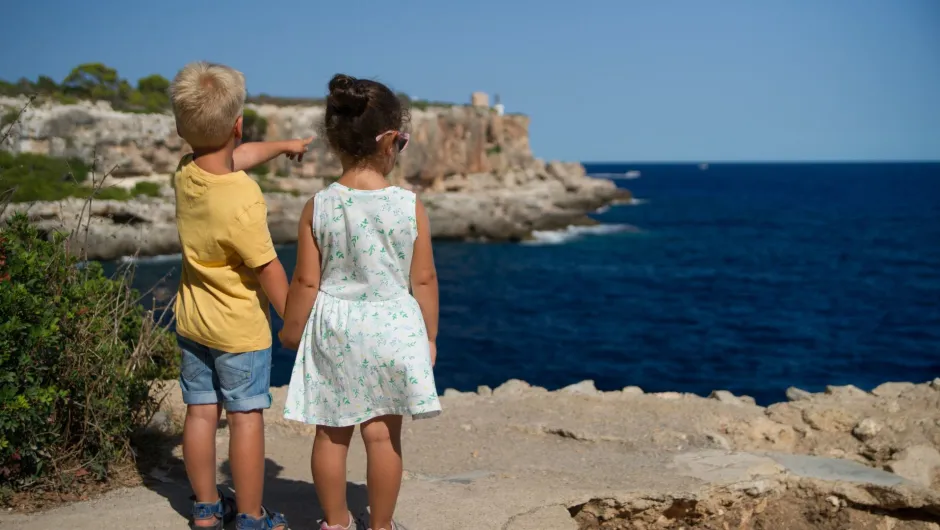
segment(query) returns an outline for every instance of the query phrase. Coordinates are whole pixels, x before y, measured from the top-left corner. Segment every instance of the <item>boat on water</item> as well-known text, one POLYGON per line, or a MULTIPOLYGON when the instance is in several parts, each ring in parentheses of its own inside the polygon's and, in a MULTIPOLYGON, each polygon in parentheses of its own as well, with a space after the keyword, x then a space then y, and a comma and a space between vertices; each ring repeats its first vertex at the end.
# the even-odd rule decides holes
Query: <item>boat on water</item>
POLYGON ((708 170, 709 166, 709 164, 707 163, 700 163, 699 166, 698 166, 701 171, 705 171, 708 170))
POLYGON ((637 170, 632 170, 625 172, 624 177, 624 178, 629 179, 635 179, 640 177, 641 176, 641 172, 637 170))

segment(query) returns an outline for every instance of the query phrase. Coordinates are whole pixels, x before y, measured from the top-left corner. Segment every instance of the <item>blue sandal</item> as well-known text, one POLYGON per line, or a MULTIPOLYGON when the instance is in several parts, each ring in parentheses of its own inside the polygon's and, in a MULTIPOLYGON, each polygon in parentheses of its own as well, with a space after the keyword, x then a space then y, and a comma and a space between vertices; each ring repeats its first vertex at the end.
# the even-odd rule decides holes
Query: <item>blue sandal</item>
POLYGON ((261 518, 256 519, 243 513, 237 514, 236 525, 236 530, 289 530, 287 521, 284 515, 276 512, 271 512, 262 506, 262 514, 261 518))
POLYGON ((224 495, 220 487, 218 488, 219 500, 213 503, 204 503, 196 502, 195 496, 191 496, 189 500, 193 501, 191 529, 198 530, 222 530, 223 526, 235 519, 236 509, 235 499, 224 495), (196 520, 210 520, 215 519, 215 524, 211 526, 196 526, 196 520))

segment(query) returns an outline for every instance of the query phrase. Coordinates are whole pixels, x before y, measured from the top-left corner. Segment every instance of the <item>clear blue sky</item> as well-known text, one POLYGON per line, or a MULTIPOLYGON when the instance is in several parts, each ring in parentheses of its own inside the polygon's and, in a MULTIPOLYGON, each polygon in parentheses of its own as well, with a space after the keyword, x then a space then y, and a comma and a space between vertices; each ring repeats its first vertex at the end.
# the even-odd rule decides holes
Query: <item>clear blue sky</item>
POLYGON ((0 77, 10 80, 46 74, 60 80, 77 63, 101 61, 131 80, 156 72, 170 78, 187 61, 203 59, 227 63, 246 72, 250 92, 290 96, 320 96, 335 71, 375 78, 420 98, 464 102, 475 89, 500 94, 508 110, 530 114, 533 149, 542 158, 647 161, 940 159, 940 0, 603 0, 523 2, 519 0, 435 1, 193 1, 165 0, 156 2, 32 0, 4 5, 5 30, 0 35, 0 77))

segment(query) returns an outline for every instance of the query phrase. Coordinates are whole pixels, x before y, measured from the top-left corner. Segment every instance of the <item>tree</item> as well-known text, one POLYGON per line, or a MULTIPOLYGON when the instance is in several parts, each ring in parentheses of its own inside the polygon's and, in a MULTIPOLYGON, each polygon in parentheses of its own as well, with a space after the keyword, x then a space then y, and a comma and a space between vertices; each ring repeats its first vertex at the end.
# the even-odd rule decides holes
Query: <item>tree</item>
POLYGON ((73 69, 63 82, 63 87, 71 94, 81 97, 112 100, 120 93, 121 85, 116 70, 101 63, 85 63, 73 69))
POLYGON ((154 74, 138 80, 137 89, 143 94, 156 93, 167 94, 170 86, 170 81, 158 74, 154 74))
POLYGON ((35 83, 35 87, 38 92, 42 94, 49 95, 56 93, 59 89, 58 85, 53 79, 49 77, 44 75, 40 75, 35 83))

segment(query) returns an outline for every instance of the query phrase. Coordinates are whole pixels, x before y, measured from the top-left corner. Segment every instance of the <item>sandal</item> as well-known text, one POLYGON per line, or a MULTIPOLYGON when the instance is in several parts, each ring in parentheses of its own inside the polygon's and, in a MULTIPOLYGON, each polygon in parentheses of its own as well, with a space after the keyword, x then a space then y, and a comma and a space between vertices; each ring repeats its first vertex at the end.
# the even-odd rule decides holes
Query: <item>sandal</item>
POLYGON ((235 518, 236 510, 235 499, 224 495, 221 488, 217 488, 219 496, 219 500, 213 503, 204 503, 196 502, 195 496, 191 496, 189 500, 193 501, 192 514, 192 520, 190 524, 191 529, 198 530, 222 530, 223 526, 231 521, 235 518), (214 519, 216 524, 209 526, 196 526, 196 520, 214 519))
POLYGON ((236 530, 289 530, 287 521, 284 515, 280 513, 269 511, 262 505, 262 517, 257 519, 242 513, 238 514, 236 520, 236 530))

